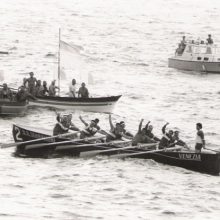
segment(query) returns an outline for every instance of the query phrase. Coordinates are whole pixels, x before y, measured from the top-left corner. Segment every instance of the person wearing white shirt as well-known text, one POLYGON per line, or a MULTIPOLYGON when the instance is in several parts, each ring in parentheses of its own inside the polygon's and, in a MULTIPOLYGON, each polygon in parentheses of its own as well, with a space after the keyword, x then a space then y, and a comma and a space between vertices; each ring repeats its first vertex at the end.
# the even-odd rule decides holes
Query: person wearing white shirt
POLYGON ((72 82, 70 86, 69 87, 69 97, 74 97, 75 99, 76 95, 76 80, 74 79, 72 79, 72 82))

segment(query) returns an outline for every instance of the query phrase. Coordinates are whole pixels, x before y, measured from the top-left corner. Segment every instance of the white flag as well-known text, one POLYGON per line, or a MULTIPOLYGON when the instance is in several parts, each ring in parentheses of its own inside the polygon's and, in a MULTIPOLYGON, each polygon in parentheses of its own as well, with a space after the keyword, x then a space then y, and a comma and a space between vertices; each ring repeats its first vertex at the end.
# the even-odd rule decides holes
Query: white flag
POLYGON ((75 78, 79 83, 84 82, 87 84, 88 82, 88 73, 86 69, 87 66, 84 55, 81 54, 81 51, 84 49, 80 46, 76 45, 71 45, 63 41, 60 41, 60 64, 64 71, 68 74, 68 78, 72 79, 75 78))

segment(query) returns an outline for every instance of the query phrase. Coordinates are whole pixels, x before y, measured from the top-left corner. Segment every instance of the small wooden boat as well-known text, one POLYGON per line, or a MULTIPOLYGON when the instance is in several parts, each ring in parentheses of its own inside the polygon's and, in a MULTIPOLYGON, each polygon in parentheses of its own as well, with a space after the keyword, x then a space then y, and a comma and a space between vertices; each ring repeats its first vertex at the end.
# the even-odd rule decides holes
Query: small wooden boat
MULTIPOLYGON (((199 153, 192 151, 181 150, 175 151, 167 149, 168 150, 154 150, 144 149, 133 147, 128 148, 126 143, 121 145, 116 144, 112 143, 109 145, 105 143, 97 143, 91 144, 91 142, 86 141, 82 141, 71 143, 70 139, 56 139, 56 143, 54 139, 48 139, 50 140, 36 142, 33 144, 22 144, 17 146, 16 153, 14 153, 18 156, 33 157, 42 157, 47 158, 51 155, 57 155, 61 156, 65 155, 72 156, 79 156, 84 153, 91 152, 99 150, 101 155, 118 155, 115 157, 123 158, 128 157, 132 158, 149 159, 155 160, 157 162, 174 166, 181 167, 191 170, 210 174, 215 175, 219 175, 220 171, 220 152, 206 151, 199 153)), ((23 141, 27 141, 52 136, 51 131, 45 130, 46 129, 41 130, 34 128, 25 126, 13 125, 13 135, 15 142, 23 141)))
POLYGON ((100 97, 92 98, 82 98, 62 97, 54 97, 46 96, 44 97, 37 97, 37 100, 30 100, 29 105, 33 106, 52 107, 60 109, 70 110, 74 111, 75 110, 89 111, 94 112, 98 112, 111 113, 113 110, 117 102, 121 96, 100 97))
POLYGON ((214 44, 205 44, 203 41, 194 43, 193 41, 191 42, 187 42, 185 47, 183 51, 175 54, 176 55, 168 59, 168 67, 183 70, 202 72, 213 73, 220 73, 220 49, 214 44))
POLYGON ((12 101, 5 99, 0 99, 0 115, 8 115, 15 116, 24 114, 27 108, 27 104, 26 102, 22 102, 12 101))

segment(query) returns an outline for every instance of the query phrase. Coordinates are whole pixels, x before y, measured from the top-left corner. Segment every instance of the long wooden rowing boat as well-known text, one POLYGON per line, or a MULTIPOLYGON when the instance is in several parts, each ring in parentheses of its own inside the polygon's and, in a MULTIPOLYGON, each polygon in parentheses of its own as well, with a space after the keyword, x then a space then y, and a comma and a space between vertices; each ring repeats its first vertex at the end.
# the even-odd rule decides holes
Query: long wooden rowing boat
MULTIPOLYGON (((53 155, 57 155, 61 156, 65 155, 72 156, 79 156, 86 152, 90 152, 94 151, 101 150, 100 154, 107 155, 117 155, 116 157, 122 158, 127 157, 133 158, 150 159, 154 160, 157 162, 174 166, 181 167, 191 170, 202 172, 215 175, 219 175, 220 171, 220 152, 206 151, 199 153, 192 151, 180 150, 182 151, 156 150, 150 151, 145 149, 141 149, 137 147, 135 147, 128 149, 128 147, 122 148, 125 144, 120 145, 112 143, 111 142, 109 146, 107 143, 99 143, 91 144, 91 142, 86 141, 82 141, 71 143, 71 141, 67 139, 49 139, 51 140, 40 141, 36 143, 24 145, 25 144, 18 145, 16 149, 16 156, 35 157, 44 157, 48 158, 48 156, 53 155), (106 149, 114 149, 113 151, 106 149)), ((41 130, 34 128, 25 126, 13 125, 13 137, 16 142, 21 141, 27 141, 40 138, 51 136, 52 132, 48 130, 41 130)))
POLYGON ((100 97, 82 98, 62 97, 53 97, 49 96, 41 97, 37 97, 37 100, 30 100, 29 105, 34 106, 48 107, 52 107, 60 109, 71 110, 78 110, 96 112, 100 112, 111 113, 113 110, 117 102, 121 96, 119 95, 120 96, 100 97))
POLYGON ((25 102, 20 102, 12 101, 4 99, 0 99, 0 115, 8 115, 15 116, 24 114, 27 108, 27 103, 25 102))

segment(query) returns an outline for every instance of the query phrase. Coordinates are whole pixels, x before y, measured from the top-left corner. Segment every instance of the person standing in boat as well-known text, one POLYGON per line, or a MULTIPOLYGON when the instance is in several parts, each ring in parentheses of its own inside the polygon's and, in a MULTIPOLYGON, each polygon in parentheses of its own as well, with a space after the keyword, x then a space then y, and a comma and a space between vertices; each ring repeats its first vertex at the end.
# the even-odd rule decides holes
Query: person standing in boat
POLYGON ((195 151, 196 153, 200 153, 202 148, 206 149, 205 148, 205 141, 204 134, 202 130, 202 125, 201 123, 197 123, 196 126, 197 131, 196 138, 195 151))
POLYGON ((78 97, 84 98, 88 98, 89 97, 89 93, 87 88, 86 87, 85 83, 84 82, 81 84, 81 88, 80 86, 78 93, 78 97))
POLYGON ((75 99, 76 95, 76 80, 74 79, 72 79, 71 85, 69 87, 69 97, 74 97, 75 99))
POLYGON ((211 34, 209 34, 207 40, 207 44, 213 44, 214 42, 211 36, 211 34))
POLYGON ((8 87, 6 83, 5 84, 4 82, 3 87, 0 91, 0 98, 3 99, 7 99, 12 100, 12 93, 10 89, 8 87))
POLYGON ((26 79, 27 80, 23 82, 24 87, 27 82, 28 85, 28 92, 33 95, 35 95, 35 89, 37 81, 38 80, 34 77, 34 73, 32 72, 28 73, 30 74, 30 77, 26 79))
POLYGON ((58 89, 60 88, 55 85, 56 80, 54 80, 50 83, 52 84, 49 86, 49 96, 53 96, 52 97, 56 96, 56 89, 60 90, 58 89))
POLYGON ((174 143, 173 132, 173 130, 168 130, 170 131, 166 132, 166 128, 169 123, 167 123, 162 127, 162 131, 163 135, 160 141, 159 145, 159 149, 167 148, 168 147, 173 143, 174 143))
POLYGON ((80 115, 79 118, 84 125, 86 126, 80 133, 80 138, 82 139, 88 137, 94 136, 100 129, 99 124, 98 126, 99 120, 100 119, 95 118, 97 119, 91 120, 90 124, 89 124, 83 120, 83 119, 80 115))

